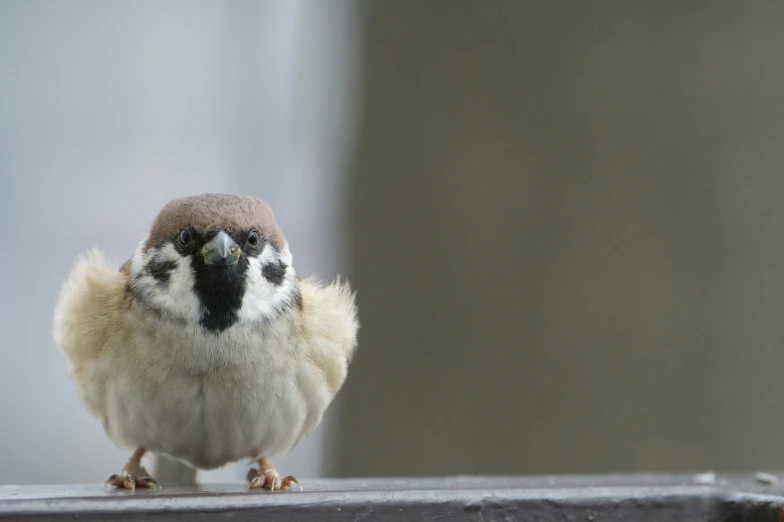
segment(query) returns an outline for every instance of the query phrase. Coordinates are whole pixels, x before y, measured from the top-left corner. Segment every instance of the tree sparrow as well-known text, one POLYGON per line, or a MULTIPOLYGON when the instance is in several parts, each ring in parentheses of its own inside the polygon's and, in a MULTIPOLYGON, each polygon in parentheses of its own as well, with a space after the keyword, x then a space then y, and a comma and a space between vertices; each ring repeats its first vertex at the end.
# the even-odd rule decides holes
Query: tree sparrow
POLYGON ((259 462, 259 469, 251 469, 247 477, 251 489, 281 490, 299 482, 291 476, 282 477, 267 458, 288 451, 319 424, 324 412, 343 383, 355 348, 358 322, 354 296, 347 285, 339 281, 325 286, 312 279, 300 280, 293 267, 291 253, 268 205, 258 198, 228 194, 203 194, 171 200, 160 212, 150 230, 133 255, 119 270, 97 249, 82 255, 65 283, 54 313, 54 339, 65 357, 83 403, 102 423, 107 434, 118 446, 136 449, 123 471, 106 482, 118 488, 154 487, 157 483, 139 463, 146 450, 162 453, 202 469, 211 469, 248 457, 259 462))

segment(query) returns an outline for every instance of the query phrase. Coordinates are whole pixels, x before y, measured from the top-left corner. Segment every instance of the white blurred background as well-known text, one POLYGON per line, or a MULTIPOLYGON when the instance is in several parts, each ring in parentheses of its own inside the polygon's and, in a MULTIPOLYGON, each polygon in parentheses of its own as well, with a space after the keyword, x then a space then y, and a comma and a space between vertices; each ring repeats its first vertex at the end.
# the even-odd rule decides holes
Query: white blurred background
MULTIPOLYGON (((343 247, 345 175, 355 136, 358 55, 358 22, 352 5, 341 1, 309 2, 303 0, 126 2, 90 0, 62 1, 0 1, 0 216, 4 246, 0 261, 0 484, 97 482, 119 470, 130 454, 113 446, 100 425, 80 404, 62 357, 56 352, 51 337, 52 314, 57 294, 76 254, 97 245, 120 264, 129 258, 159 209, 173 197, 208 191, 238 192, 259 196, 271 204, 292 248, 298 272, 331 277, 348 269, 343 247)), ((321 475, 328 462, 332 409, 322 427, 276 464, 286 473, 304 477, 321 475)), ((248 464, 242 463, 199 475, 202 482, 243 480, 248 464)))

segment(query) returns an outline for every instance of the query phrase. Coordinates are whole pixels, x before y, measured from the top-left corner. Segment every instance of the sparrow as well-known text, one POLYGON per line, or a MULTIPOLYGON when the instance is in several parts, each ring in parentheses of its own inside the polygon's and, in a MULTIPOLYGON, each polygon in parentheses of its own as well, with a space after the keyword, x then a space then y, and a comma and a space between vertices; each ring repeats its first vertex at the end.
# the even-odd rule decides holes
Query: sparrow
POLYGON ((248 472, 249 489, 281 490, 300 483, 293 476, 282 476, 268 458, 289 451, 321 422, 322 416, 342 385, 357 344, 358 319, 354 292, 340 279, 326 286, 313 278, 300 279, 292 265, 292 254, 269 206, 259 198, 231 194, 203 194, 174 199, 162 209, 129 261, 118 268, 97 248, 80 255, 63 286, 55 309, 53 333, 56 345, 65 358, 82 403, 101 421, 107 435, 117 445, 134 451, 120 474, 112 475, 106 483, 117 488, 156 487, 157 483, 140 463, 146 452, 162 453, 198 469, 214 469, 236 460, 251 459, 260 465, 248 472))

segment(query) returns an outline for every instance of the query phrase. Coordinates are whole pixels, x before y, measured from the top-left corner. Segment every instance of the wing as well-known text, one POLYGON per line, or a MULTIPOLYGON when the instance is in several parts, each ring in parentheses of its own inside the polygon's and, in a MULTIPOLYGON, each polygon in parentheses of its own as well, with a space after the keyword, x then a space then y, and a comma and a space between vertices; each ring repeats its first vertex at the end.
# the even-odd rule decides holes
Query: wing
POLYGON ((300 280, 300 290, 302 302, 303 332, 307 344, 308 354, 316 365, 324 371, 327 382, 333 394, 340 388, 346 375, 347 369, 357 347, 357 333, 359 326, 355 296, 348 284, 339 280, 325 286, 311 278, 300 280))
POLYGON ((298 335, 299 352, 302 356, 297 378, 300 394, 307 406, 307 413, 300 431, 294 444, 314 429, 320 422, 324 412, 334 398, 346 378, 348 367, 357 345, 357 331, 359 326, 354 295, 347 284, 338 281, 326 286, 311 278, 300 281, 301 313, 301 329, 298 335))
POLYGON ((103 386, 98 380, 95 372, 99 357, 109 335, 122 319, 121 315, 128 306, 128 299, 124 290, 128 274, 122 274, 98 249, 80 255, 62 289, 55 309, 53 335, 58 348, 66 358, 71 373, 77 385, 80 397, 87 407, 99 417, 103 417, 103 386))

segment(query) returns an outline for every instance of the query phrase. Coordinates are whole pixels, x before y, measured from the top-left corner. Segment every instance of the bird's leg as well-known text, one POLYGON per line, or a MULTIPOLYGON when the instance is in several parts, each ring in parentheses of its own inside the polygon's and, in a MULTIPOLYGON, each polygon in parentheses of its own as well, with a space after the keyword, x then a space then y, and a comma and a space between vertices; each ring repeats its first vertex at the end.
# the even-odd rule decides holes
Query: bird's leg
POLYGON ((141 460, 147 449, 139 447, 133 454, 125 466, 120 474, 115 474, 110 477, 106 483, 119 489, 124 489, 135 490, 136 487, 145 488, 152 488, 158 485, 156 481, 149 475, 145 468, 141 466, 141 460))
POLYGON ((281 477, 276 467, 265 458, 258 459, 259 469, 252 468, 247 475, 250 489, 266 489, 273 491, 285 489, 295 484, 302 490, 302 487, 297 479, 292 476, 281 477))

